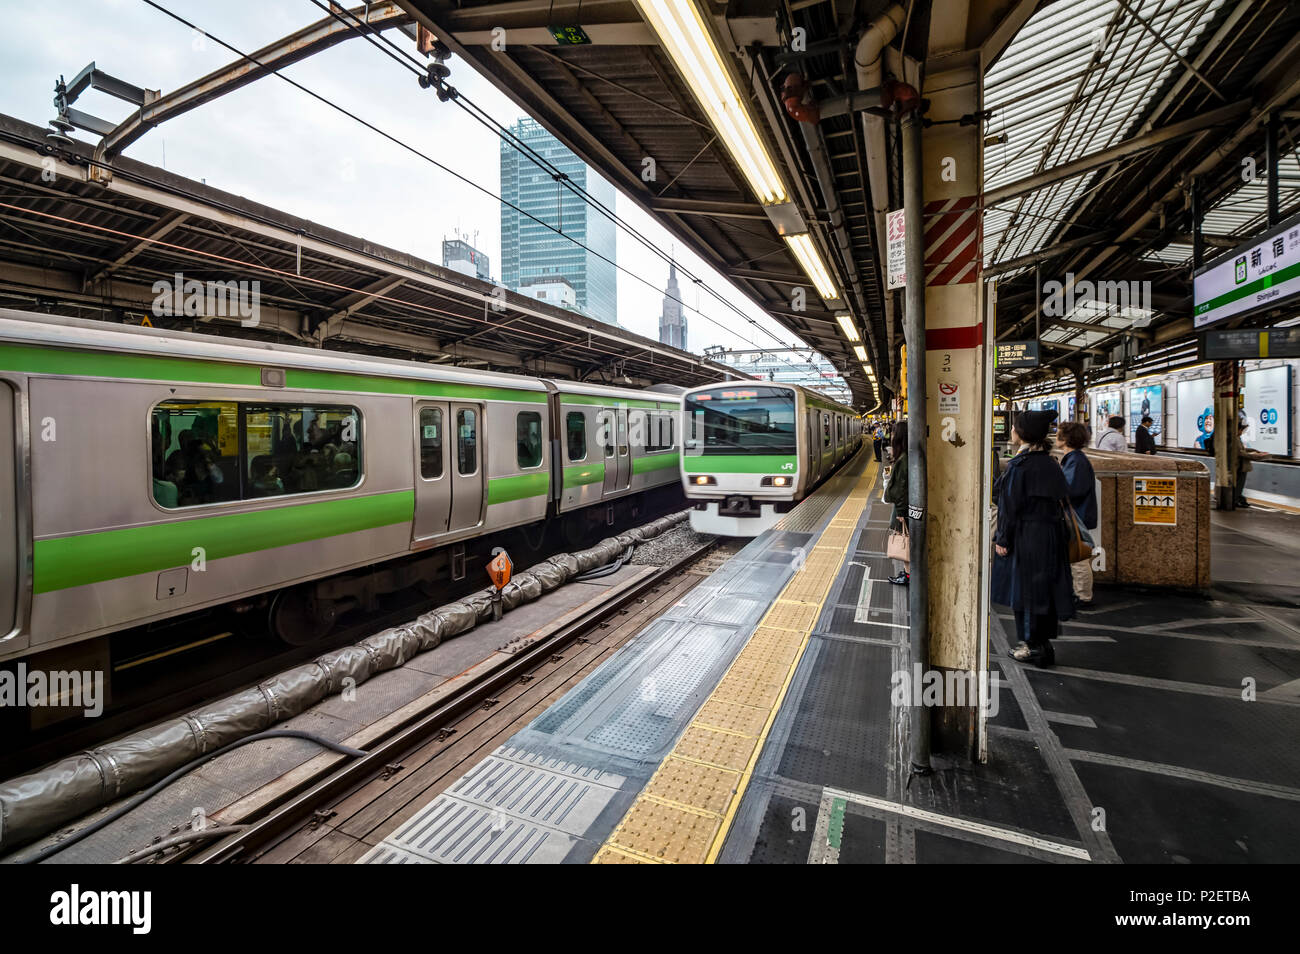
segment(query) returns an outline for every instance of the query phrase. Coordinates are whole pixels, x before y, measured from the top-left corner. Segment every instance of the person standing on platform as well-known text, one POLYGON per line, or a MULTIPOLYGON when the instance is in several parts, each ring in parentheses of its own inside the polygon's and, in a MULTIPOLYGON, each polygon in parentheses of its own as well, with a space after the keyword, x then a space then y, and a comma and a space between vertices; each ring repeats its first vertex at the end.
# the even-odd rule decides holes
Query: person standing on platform
POLYGON ((1128 452, 1128 444, 1123 432, 1124 420, 1122 416, 1115 415, 1108 418, 1108 428, 1097 440, 1096 449, 1104 451, 1121 452, 1128 452))
POLYGON ((872 442, 875 462, 882 462, 883 430, 879 425, 875 425, 872 431, 872 442))
POLYGON ((1135 433, 1135 452, 1141 454, 1156 455, 1156 446, 1149 428, 1154 422, 1150 416, 1143 416, 1135 433))
POLYGON ((1013 608, 1019 644, 1012 653, 1014 659, 1046 668, 1055 662, 1051 640, 1059 636, 1059 621, 1073 617, 1074 607, 1066 533, 1064 507, 1068 506, 1069 489, 1064 473, 1050 454, 1049 428, 1057 413, 1053 411, 1022 411, 1012 429, 1012 444, 1018 449, 997 483, 998 523, 994 538, 996 557, 993 562, 991 602, 1013 608))
MULTIPOLYGON (((1066 422, 1059 427, 1058 436, 1068 450, 1060 463, 1067 482, 1070 503, 1082 526, 1087 530, 1098 525, 1098 506, 1094 471, 1083 450, 1087 446, 1088 436, 1086 426, 1076 422, 1066 422)), ((1087 607, 1093 604, 1093 582, 1090 558, 1070 565, 1076 606, 1087 607)))
MULTIPOLYGON (((907 529, 908 473, 907 424, 905 420, 894 424, 891 445, 892 467, 884 498, 888 502, 894 505, 893 516, 890 526, 891 530, 898 528, 907 529)), ((898 585, 907 585, 910 581, 910 566, 905 563, 902 570, 893 577, 889 577, 889 582, 898 585)))
POLYGON ((1270 455, 1264 452, 1253 450, 1245 447, 1241 436, 1247 429, 1249 425, 1241 420, 1238 425, 1237 442, 1237 467, 1235 488, 1236 500, 1235 505, 1239 508, 1247 508, 1251 506, 1245 497, 1244 489, 1248 473, 1253 469, 1252 461, 1267 459, 1270 455))

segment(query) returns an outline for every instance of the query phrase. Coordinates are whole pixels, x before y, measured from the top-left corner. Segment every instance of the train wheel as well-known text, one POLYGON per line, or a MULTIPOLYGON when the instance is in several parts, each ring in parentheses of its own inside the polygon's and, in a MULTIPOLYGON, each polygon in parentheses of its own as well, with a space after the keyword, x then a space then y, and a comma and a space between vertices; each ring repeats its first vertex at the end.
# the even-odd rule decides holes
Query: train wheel
POLYGON ((282 641, 293 646, 303 646, 322 639, 333 629, 338 615, 335 602, 327 600, 320 600, 315 597, 313 585, 290 587, 278 593, 271 602, 269 613, 269 623, 272 634, 282 641))

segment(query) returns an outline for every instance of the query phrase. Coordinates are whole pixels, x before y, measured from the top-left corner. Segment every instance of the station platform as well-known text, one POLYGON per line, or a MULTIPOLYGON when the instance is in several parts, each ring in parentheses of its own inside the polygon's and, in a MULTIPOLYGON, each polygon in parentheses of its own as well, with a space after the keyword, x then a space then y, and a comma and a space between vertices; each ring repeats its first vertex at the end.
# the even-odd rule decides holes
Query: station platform
POLYGON ((905 709, 891 701, 892 675, 910 669, 906 589, 885 581, 895 570, 883 554, 891 507, 880 500, 880 467, 863 452, 771 530, 758 536, 535 719, 429 800, 412 806, 374 834, 361 863, 596 863, 1274 862, 1300 854, 1300 850, 1300 580, 1275 579, 1266 590, 1233 585, 1231 569, 1274 560, 1279 567, 1296 566, 1300 517, 1249 512, 1216 515, 1214 545, 1232 555, 1214 562, 1225 578, 1209 594, 1174 594, 1123 587, 1098 587, 1095 606, 1064 625, 1054 669, 1025 668, 1009 658, 1011 614, 994 612, 990 655, 999 678, 996 709, 989 719, 988 762, 976 764, 936 756, 931 776, 909 776, 905 709))

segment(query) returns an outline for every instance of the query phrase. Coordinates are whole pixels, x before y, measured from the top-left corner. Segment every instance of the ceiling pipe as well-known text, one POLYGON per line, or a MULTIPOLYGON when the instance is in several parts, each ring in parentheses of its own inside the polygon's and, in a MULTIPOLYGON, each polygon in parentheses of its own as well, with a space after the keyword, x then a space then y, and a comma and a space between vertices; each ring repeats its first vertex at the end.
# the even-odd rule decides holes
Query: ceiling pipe
MULTIPOLYGON (((834 174, 821 132, 817 125, 820 118, 820 111, 815 101, 811 102, 808 90, 802 76, 791 72, 782 85, 781 98, 788 114, 798 122, 826 208, 826 219, 841 255, 873 363, 880 369, 882 353, 876 340, 843 210, 838 196, 834 174)), ((845 341, 845 351, 851 347, 851 342, 845 341)), ((880 397, 877 386, 875 396, 880 397)))
MULTIPOLYGON (((887 147, 884 120, 879 116, 864 112, 862 118, 870 191, 871 210, 875 225, 881 274, 886 286, 883 290, 884 316, 889 354, 888 368, 891 378, 896 358, 894 351, 894 321, 893 293, 887 289, 888 263, 888 247, 886 242, 880 242, 879 238, 887 235, 885 216, 889 204, 887 147)), ((860 38, 853 57, 859 91, 882 88, 885 62, 884 53, 905 22, 906 12, 902 5, 896 3, 870 24, 860 38)), ((880 366, 878 377, 883 378, 887 369, 880 366)))

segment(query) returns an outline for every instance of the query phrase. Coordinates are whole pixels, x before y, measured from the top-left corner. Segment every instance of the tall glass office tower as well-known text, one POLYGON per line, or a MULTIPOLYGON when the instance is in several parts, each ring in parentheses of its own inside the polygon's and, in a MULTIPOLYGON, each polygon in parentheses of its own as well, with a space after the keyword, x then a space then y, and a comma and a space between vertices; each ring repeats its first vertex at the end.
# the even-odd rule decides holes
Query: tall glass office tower
MULTIPOLYGON (((615 267, 616 239, 614 223, 504 140, 500 152, 501 192, 503 199, 541 220, 535 221, 504 204, 501 208, 501 264, 503 285, 517 291, 523 281, 553 274, 562 277, 574 287, 577 310, 599 320, 617 324, 617 272, 615 267), (611 260, 607 262, 592 253, 597 252, 611 260), (588 252, 565 235, 592 250, 588 252)), ((599 177, 539 124, 530 119, 520 119, 512 129, 513 133, 567 176, 573 185, 613 212, 615 205, 614 186, 599 177)))

